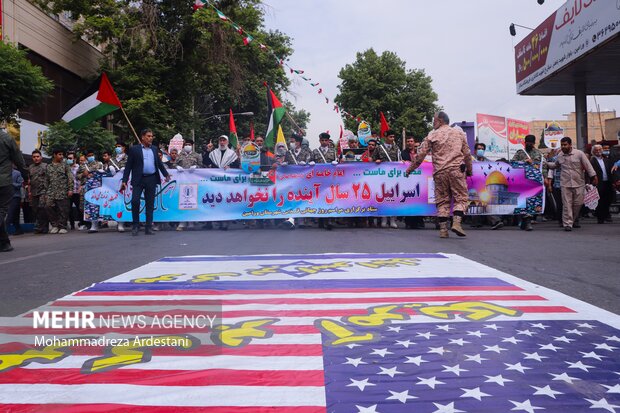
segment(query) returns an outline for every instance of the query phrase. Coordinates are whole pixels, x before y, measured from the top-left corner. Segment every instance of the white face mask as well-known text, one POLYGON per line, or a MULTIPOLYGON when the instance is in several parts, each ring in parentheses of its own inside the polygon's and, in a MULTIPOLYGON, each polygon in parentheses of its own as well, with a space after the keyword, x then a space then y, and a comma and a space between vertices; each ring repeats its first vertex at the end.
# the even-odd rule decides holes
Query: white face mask
POLYGON ((295 151, 296 149, 296 143, 292 142, 290 144, 289 142, 289 147, 291 151, 295 151))
POLYGON ((185 147, 183 148, 186 153, 190 153, 192 150, 192 146, 190 145, 185 145, 187 146, 183 146, 185 147))

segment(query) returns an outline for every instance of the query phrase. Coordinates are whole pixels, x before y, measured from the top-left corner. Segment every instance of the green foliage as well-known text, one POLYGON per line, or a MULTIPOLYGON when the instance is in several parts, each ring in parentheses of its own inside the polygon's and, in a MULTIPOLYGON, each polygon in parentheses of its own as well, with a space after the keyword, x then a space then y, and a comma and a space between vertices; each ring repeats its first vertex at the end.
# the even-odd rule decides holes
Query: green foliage
POLYGON ((305 136, 305 131, 310 121, 310 113, 302 109, 297 111, 291 102, 286 101, 282 103, 288 113, 294 121, 294 124, 288 117, 288 115, 286 115, 282 122, 282 127, 285 137, 289 137, 293 132, 297 133, 301 132, 298 130, 301 129, 301 131, 305 136))
POLYGON ((53 88, 53 83, 44 76, 40 67, 32 64, 26 57, 25 52, 9 44, 4 43, 0 40, 0 122, 13 120, 18 110, 36 103, 45 98, 53 88))
MULTIPOLYGON (((292 52, 290 38, 281 32, 265 30, 263 22, 263 8, 261 0, 221 0, 216 7, 254 36, 254 42, 248 46, 243 45, 243 38, 228 23, 220 21, 214 10, 207 6, 194 13, 189 0, 134 1, 126 0, 38 0, 38 4, 52 12, 69 11, 79 21, 74 29, 77 36, 85 36, 95 43, 105 45, 102 69, 106 71, 133 124, 138 130, 145 127, 152 128, 157 139, 166 142, 179 131, 183 136, 191 136, 193 130, 198 146, 210 139, 228 131, 228 118, 213 116, 228 113, 230 108, 235 112, 254 112, 253 120, 257 134, 263 134, 267 127, 267 106, 265 81, 278 93, 288 88, 289 82, 284 71, 276 63, 272 55, 259 49, 259 42, 266 45, 285 60, 292 52)), ((115 132, 127 141, 131 139, 131 131, 120 113, 113 114, 115 132)), ((236 121, 240 136, 250 133, 250 117, 239 117, 236 121)))
POLYGON ((99 159, 104 151, 112 151, 116 142, 116 139, 113 133, 105 129, 95 122, 84 128, 76 132, 65 121, 59 121, 50 125, 48 130, 44 134, 43 138, 45 145, 45 152, 51 156, 54 149, 59 148, 68 151, 72 150, 78 153, 83 153, 87 150, 93 150, 99 159))
MULTIPOLYGON (((412 135, 419 139, 425 137, 432 127, 433 113, 439 109, 436 103, 438 97, 432 87, 432 79, 425 74, 424 70, 407 70, 405 62, 392 52, 386 51, 379 56, 373 49, 369 49, 362 53, 357 53, 356 61, 352 64, 348 64, 340 71, 339 76, 342 82, 339 86, 340 92, 335 101, 353 115, 369 122, 373 131, 379 132, 380 111, 384 113, 391 128, 400 136, 402 128, 406 129, 408 135, 412 135)), ((357 131, 357 122, 353 119, 345 119, 345 126, 352 131, 357 131)))

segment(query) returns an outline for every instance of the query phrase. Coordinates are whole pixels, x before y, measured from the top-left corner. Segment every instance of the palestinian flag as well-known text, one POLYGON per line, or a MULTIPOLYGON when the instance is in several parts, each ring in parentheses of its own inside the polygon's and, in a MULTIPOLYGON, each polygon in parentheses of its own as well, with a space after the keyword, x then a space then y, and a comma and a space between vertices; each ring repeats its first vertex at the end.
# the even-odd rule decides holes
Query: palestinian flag
POLYGON ((276 135, 280 124, 285 114, 285 109, 282 104, 270 88, 267 85, 268 114, 269 113, 268 127, 267 132, 265 138, 265 143, 266 147, 270 148, 274 147, 276 135))
POLYGON ((81 96, 77 102, 61 119, 65 121, 75 130, 81 129, 94 121, 103 117, 121 108, 122 106, 108 79, 107 75, 104 72, 94 84, 81 96))
POLYGON ((229 131, 230 129, 229 138, 229 142, 232 146, 233 149, 237 149, 238 141, 238 139, 236 127, 233 114, 232 109, 230 109, 229 118, 229 131))

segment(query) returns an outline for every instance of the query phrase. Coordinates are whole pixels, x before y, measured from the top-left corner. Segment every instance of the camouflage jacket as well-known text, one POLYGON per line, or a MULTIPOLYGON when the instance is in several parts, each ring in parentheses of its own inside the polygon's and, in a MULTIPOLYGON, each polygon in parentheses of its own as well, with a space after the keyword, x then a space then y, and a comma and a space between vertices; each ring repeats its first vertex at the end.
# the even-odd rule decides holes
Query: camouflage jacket
POLYGON ((288 150, 284 161, 290 165, 297 165, 302 162, 309 163, 313 158, 313 154, 310 149, 305 147, 301 147, 299 154, 295 155, 291 150, 288 150))
POLYGON ((45 195, 46 191, 46 170, 48 165, 42 162, 38 165, 32 164, 29 166, 30 184, 30 192, 32 196, 36 196, 45 195))
POLYGON ((96 161, 86 164, 80 166, 77 173, 77 177, 79 180, 82 187, 84 187, 88 179, 87 172, 92 173, 104 169, 103 165, 100 161, 96 161))
POLYGON ((180 151, 177 158, 175 162, 175 166, 179 166, 185 169, 192 167, 190 166, 195 166, 199 168, 203 167, 202 157, 199 153, 193 152, 187 153, 183 151, 180 151))
POLYGON ((110 163, 113 166, 118 170, 125 167, 125 166, 127 162, 127 156, 125 153, 118 155, 111 159, 110 163))
POLYGON ((74 187, 74 178, 70 168, 66 163, 62 162, 60 163, 52 163, 48 165, 46 177, 47 189, 46 193, 49 200, 53 200, 68 199, 68 191, 73 191, 74 187))
POLYGON ((324 153, 322 153, 321 149, 317 148, 312 151, 312 158, 311 160, 318 164, 330 163, 338 159, 337 155, 336 150, 332 148, 328 148, 328 150, 324 153))
POLYGON ((519 149, 515 154, 512 159, 513 162, 524 162, 531 158, 533 166, 538 166, 543 162, 542 174, 543 172, 543 178, 547 176, 548 169, 545 161, 544 161, 542 152, 535 148, 528 152, 524 149, 519 149))
POLYGON ((384 144, 378 146, 373 153, 372 158, 373 161, 380 160, 383 162, 396 162, 402 160, 401 151, 396 144, 392 144, 391 148, 387 148, 384 144))

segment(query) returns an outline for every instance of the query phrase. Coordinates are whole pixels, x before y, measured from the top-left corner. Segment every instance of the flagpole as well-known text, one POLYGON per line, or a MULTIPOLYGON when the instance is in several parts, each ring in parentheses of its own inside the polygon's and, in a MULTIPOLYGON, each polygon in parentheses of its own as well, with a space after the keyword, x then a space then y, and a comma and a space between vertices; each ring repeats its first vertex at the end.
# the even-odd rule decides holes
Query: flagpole
POLYGON ((297 124, 287 110, 286 112, 285 112, 290 121, 292 122, 299 132, 302 132, 302 130, 297 124))
POLYGON ((126 119, 133 133, 137 140, 138 144, 142 143, 141 142, 134 128, 125 111, 123 107, 121 106, 120 108, 126 119))

